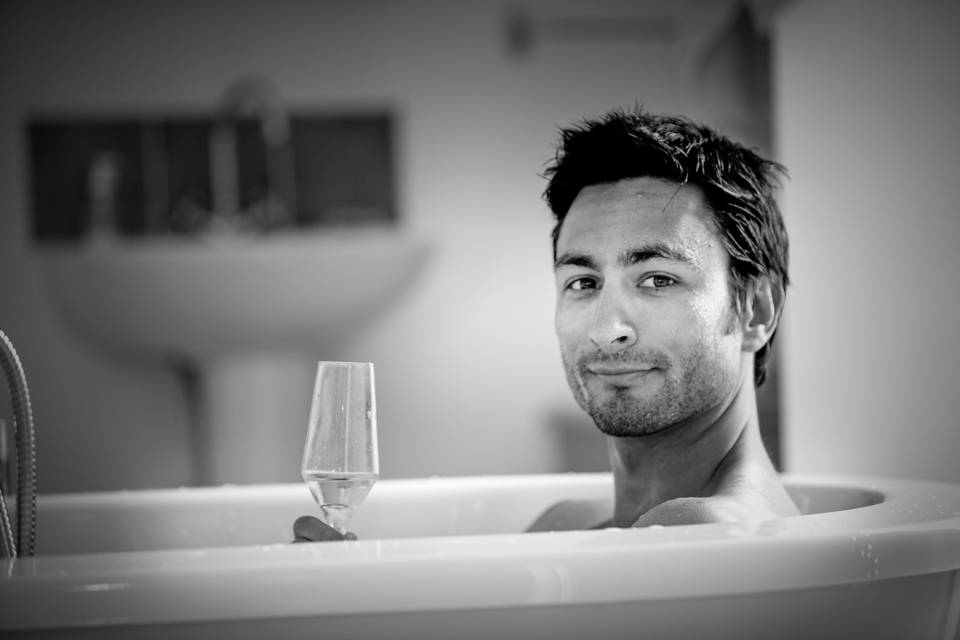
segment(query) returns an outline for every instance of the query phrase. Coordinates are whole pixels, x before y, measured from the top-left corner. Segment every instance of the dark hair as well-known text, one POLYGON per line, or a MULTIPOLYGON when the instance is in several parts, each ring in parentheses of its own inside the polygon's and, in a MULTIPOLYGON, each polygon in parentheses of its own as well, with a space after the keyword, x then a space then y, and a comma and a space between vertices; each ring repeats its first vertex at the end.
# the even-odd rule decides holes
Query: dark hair
MULTIPOLYGON (((699 187, 712 211, 730 261, 731 294, 735 311, 740 312, 748 281, 756 276, 765 275, 785 289, 788 284, 788 237, 774 193, 786 171, 782 165, 762 158, 754 151, 734 142, 706 127, 683 117, 654 115, 637 108, 629 112, 619 109, 561 130, 561 139, 554 158, 543 174, 549 181, 543 196, 557 220, 552 233, 554 258, 561 227, 570 207, 582 188, 592 185, 646 176, 699 187)), ((773 339, 771 334, 770 341, 755 354, 755 384, 760 387, 766 376, 766 365, 773 339)))

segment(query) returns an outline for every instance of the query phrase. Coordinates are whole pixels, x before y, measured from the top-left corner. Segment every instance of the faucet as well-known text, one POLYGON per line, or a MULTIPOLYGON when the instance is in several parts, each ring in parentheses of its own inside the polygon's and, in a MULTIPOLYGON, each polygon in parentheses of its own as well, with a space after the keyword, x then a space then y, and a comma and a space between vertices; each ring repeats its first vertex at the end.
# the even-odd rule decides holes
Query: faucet
POLYGON ((14 424, 18 474, 16 507, 17 513, 16 540, 13 531, 2 490, 0 492, 0 557, 32 556, 35 552, 36 522, 36 451, 32 413, 25 375, 16 351, 4 332, 0 330, 0 363, 8 381, 14 413, 14 424))
POLYGON ((290 138, 290 122, 276 87, 263 77, 244 77, 229 86, 220 102, 219 117, 211 130, 209 152, 213 214, 211 222, 215 224, 226 224, 233 228, 265 230, 290 222, 291 210, 296 204, 296 186, 292 145, 290 138), (240 118, 253 116, 257 121, 265 150, 267 182, 264 197, 244 212, 242 208, 240 182, 238 175, 237 122, 240 118))

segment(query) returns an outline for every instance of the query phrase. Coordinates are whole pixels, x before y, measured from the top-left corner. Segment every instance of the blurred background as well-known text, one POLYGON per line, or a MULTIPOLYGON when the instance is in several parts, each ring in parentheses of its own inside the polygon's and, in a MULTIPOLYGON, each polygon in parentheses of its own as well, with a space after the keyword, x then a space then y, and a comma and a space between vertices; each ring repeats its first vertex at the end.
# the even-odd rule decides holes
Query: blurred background
MULTIPOLYGON (((766 444, 783 470, 916 477, 960 482, 958 411, 960 276, 960 139, 954 115, 959 94, 960 6, 953 2, 879 2, 867 0, 507 1, 95 0, 0 1, 0 326, 15 343, 29 379, 38 434, 41 493, 237 482, 296 482, 316 360, 373 361, 376 368, 382 478, 605 469, 603 441, 569 396, 554 339, 549 212, 540 198, 558 127, 621 105, 679 113, 701 120, 783 162, 791 172, 781 197, 792 242, 792 287, 761 409, 766 444)), ((10 400, 0 392, 0 418, 10 421, 10 400)))

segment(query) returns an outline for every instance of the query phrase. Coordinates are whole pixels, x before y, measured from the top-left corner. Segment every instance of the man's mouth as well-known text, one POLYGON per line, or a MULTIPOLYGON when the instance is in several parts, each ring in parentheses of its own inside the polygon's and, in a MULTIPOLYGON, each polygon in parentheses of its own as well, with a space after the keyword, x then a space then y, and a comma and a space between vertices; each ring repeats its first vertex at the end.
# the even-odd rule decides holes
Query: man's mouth
POLYGON ((629 365, 595 364, 586 366, 587 371, 601 379, 612 382, 627 383, 639 380, 656 369, 653 367, 629 365))

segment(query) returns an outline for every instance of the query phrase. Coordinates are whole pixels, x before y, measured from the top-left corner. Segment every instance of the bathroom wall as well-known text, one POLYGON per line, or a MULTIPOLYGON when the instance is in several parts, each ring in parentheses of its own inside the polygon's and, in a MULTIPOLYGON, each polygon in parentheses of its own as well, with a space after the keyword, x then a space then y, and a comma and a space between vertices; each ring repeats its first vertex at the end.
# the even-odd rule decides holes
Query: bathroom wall
MULTIPOLYGON (((569 398, 553 343, 548 214, 538 197, 556 126, 616 104, 644 103, 652 109, 682 111, 737 132, 740 120, 722 109, 723 98, 706 91, 698 56, 730 14, 732 3, 714 2, 361 2, 173 1, 0 2, 0 327, 13 338, 29 374, 38 429, 43 492, 169 486, 189 483, 191 458, 186 399, 173 373, 111 358, 76 337, 63 322, 42 284, 39 253, 31 240, 23 124, 31 111, 148 112, 212 109, 226 85, 244 73, 266 73, 294 108, 390 107, 399 115, 399 214, 407 228, 430 239, 434 251, 427 271, 401 303, 346 342, 316 347, 316 358, 368 359, 377 362, 383 476, 392 477, 444 474, 542 472, 571 468, 556 434, 565 427, 593 446, 597 439, 569 398), (621 18, 618 38, 562 35, 551 18, 621 18), (526 40, 506 28, 506 16, 519 6, 545 27, 526 40)), ((960 144, 952 115, 958 98, 957 4, 950 2, 795 1, 762 3, 774 36, 776 150, 791 172, 783 200, 793 243, 793 286, 781 338, 785 467, 789 470, 864 473, 960 480, 957 382, 960 345, 952 327, 960 309, 956 154, 960 144)), ((0 392, 0 415, 9 415, 8 399, 0 392)), ((728 86, 720 69, 709 86, 728 86)))
MULTIPOLYGON (((418 0, 349 2, 240 0, 171 1, 127 0, 48 1, 0 3, 0 326, 14 339, 29 375, 39 436, 40 488, 44 492, 171 486, 190 482, 189 416, 183 391, 172 371, 113 358, 77 338, 64 323, 42 283, 40 250, 31 242, 24 123, 31 112, 121 113, 212 110, 229 82, 249 73, 268 75, 295 110, 387 107, 397 114, 399 216, 405 228, 430 240, 433 251, 427 271, 398 305, 342 343, 316 346, 315 359, 372 360, 377 367, 382 475, 388 477, 485 473, 533 473, 569 469, 557 433, 567 424, 595 443, 597 437, 572 403, 561 371, 552 328, 553 287, 549 246, 550 217, 539 196, 544 184, 539 175, 550 155, 557 126, 616 105, 644 104, 651 109, 682 112, 721 126, 742 121, 720 108, 726 98, 704 89, 701 53, 729 17, 733 2, 455 2, 418 0), (526 31, 506 19, 520 8, 532 19, 526 31)), ((284 441, 301 441, 309 399, 304 398, 302 423, 275 426, 284 441)), ((719 68, 710 87, 726 87, 719 68)), ((292 459, 288 478, 296 481, 298 459, 292 459)))
POLYGON ((960 311, 960 139, 956 117, 960 94, 960 4, 950 1, 920 3, 822 0, 790 3, 779 15, 775 27, 775 115, 778 151, 793 174, 784 195, 784 208, 793 243, 792 272, 795 283, 789 298, 783 340, 785 467, 799 472, 839 472, 929 478, 960 482, 960 338, 956 327, 960 311))

